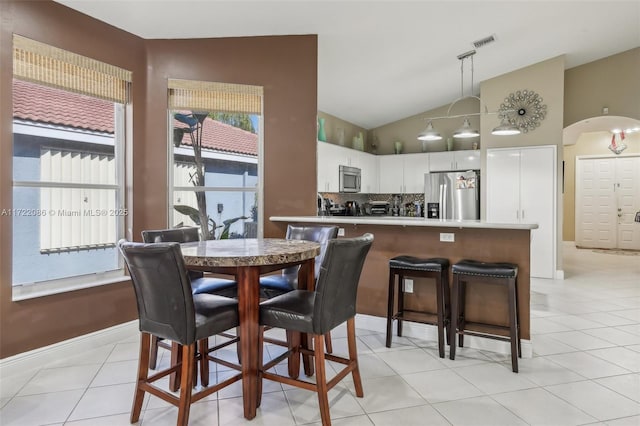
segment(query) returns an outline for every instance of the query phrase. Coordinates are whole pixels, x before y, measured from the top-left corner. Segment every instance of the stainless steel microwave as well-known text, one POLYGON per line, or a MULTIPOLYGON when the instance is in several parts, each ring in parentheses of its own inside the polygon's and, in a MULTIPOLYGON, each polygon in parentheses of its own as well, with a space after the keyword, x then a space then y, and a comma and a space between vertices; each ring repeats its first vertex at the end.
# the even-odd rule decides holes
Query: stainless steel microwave
POLYGON ((339 192, 346 193, 359 193, 361 189, 361 169, 359 168, 340 165, 339 168, 339 192))

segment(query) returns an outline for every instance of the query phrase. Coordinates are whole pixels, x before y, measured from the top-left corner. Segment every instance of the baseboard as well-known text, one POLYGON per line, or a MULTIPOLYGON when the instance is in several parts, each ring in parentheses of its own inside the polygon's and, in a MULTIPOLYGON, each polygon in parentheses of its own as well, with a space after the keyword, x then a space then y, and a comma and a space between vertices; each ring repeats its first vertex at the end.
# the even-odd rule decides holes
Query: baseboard
POLYGON ((555 279, 560 280, 564 280, 564 270, 560 269, 561 270, 556 270, 555 277, 555 279))
MULTIPOLYGON (((511 353, 509 343, 496 340, 471 336, 465 336, 465 347, 494 352, 507 355, 511 353)), ((403 324, 403 336, 437 341, 437 327, 429 325, 405 321, 403 324)), ((357 314, 356 319, 356 323, 358 328, 380 332, 386 332, 386 318, 361 314, 357 314)), ((533 358, 532 340, 521 339, 522 358, 533 358)))
POLYGON ((59 359, 63 359, 92 349, 103 345, 115 343, 132 336, 138 331, 138 319, 132 321, 80 336, 40 348, 25 352, 6 358, 0 359, 0 377, 7 377, 40 368, 59 359))

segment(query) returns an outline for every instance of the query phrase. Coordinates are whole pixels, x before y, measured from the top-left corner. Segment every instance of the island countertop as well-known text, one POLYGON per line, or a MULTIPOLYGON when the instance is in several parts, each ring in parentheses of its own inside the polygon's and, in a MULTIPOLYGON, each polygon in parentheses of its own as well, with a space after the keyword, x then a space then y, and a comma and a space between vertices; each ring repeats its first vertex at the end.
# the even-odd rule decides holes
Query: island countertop
POLYGON ((420 217, 371 216, 271 216, 269 221, 276 222, 287 222, 312 223, 367 225, 407 226, 430 227, 442 227, 463 229, 467 228, 484 229, 527 230, 538 229, 538 224, 519 223, 515 224, 503 223, 494 223, 481 220, 451 220, 431 219, 420 217))
MULTIPOLYGON (((465 258, 483 262, 504 262, 516 264, 518 268, 517 288, 521 337, 525 340, 530 339, 530 245, 532 233, 536 232, 538 224, 516 224, 494 223, 479 220, 465 221, 430 219, 410 217, 335 216, 271 216, 270 220, 280 231, 276 236, 281 237, 286 234, 288 224, 296 223, 338 226, 343 237, 354 237, 371 232, 375 238, 364 265, 359 284, 356 311, 360 313, 385 318, 387 314, 387 304, 389 280, 389 259, 402 254, 424 258, 447 258, 451 265, 465 258)), ((503 286, 485 285, 469 286, 466 296, 466 317, 468 321, 504 325, 508 324, 507 294, 503 286)), ((405 308, 420 311, 435 312, 435 286, 426 278, 414 277, 413 293, 404 295, 405 308)), ((449 281, 454 277, 449 271, 449 281)), ((487 332, 478 328, 478 332, 487 332)))

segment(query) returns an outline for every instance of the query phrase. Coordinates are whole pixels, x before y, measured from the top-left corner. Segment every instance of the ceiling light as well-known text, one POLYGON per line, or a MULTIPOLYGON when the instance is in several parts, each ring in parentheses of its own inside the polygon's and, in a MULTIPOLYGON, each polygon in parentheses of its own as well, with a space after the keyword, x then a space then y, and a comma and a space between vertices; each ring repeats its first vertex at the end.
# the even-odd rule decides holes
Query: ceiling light
MULTIPOLYGON (((473 92, 473 58, 476 53, 475 49, 456 56, 461 62, 461 96, 452 102, 449 106, 445 116, 427 118, 428 122, 426 129, 418 135, 417 139, 423 141, 432 141, 441 140, 442 136, 433 126, 432 121, 440 119, 464 118, 462 126, 452 134, 454 138, 470 138, 477 137, 481 134, 477 130, 472 128, 468 116, 478 116, 482 114, 498 114, 498 112, 490 113, 479 97, 472 94, 464 96, 464 62, 467 58, 471 60, 471 92, 473 92), (481 111, 476 113, 470 113, 459 115, 451 115, 451 111, 454 105, 460 101, 469 98, 476 98, 480 103, 481 111), (481 110, 484 105, 484 111, 481 110)), ((502 110, 500 114, 501 121, 500 125, 492 130, 493 135, 513 135, 521 133, 519 129, 509 122, 506 115, 515 111, 511 110, 502 110)))
POLYGON ((430 141, 441 140, 442 138, 441 134, 434 129, 431 121, 429 121, 427 126, 425 130, 421 133, 419 134, 417 139, 419 140, 426 141, 430 141))

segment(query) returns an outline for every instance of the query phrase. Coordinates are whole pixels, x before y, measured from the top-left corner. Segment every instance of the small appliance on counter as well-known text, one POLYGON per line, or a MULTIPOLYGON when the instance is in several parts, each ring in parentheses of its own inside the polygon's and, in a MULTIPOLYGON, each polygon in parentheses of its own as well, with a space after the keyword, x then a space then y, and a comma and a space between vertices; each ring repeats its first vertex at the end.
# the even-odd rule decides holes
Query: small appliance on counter
POLYGON ((346 209, 344 205, 338 204, 332 204, 329 208, 329 214, 333 216, 344 216, 346 212, 346 209))
POLYGON ((360 214, 360 209, 357 201, 346 201, 345 204, 345 215, 348 216, 359 216, 360 214))
POLYGON ((389 215, 389 203, 386 201, 371 201, 369 204, 369 209, 368 214, 375 216, 384 216, 389 215))

